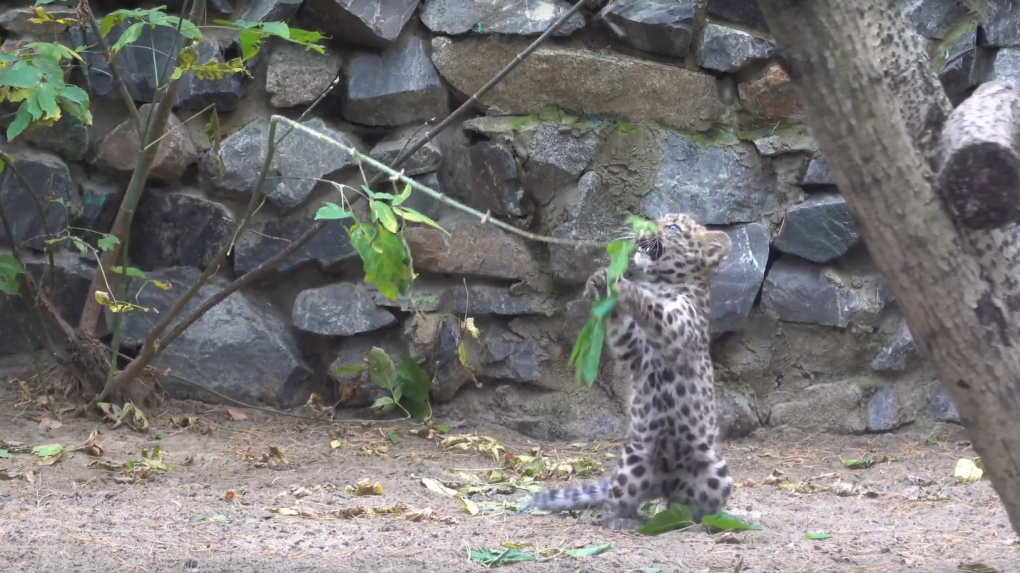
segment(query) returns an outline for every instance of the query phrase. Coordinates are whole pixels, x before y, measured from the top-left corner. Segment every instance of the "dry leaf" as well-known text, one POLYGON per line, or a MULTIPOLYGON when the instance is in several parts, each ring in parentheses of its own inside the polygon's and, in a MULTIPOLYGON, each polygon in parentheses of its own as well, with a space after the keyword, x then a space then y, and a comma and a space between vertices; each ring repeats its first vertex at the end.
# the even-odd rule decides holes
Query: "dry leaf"
POLYGON ((243 412, 237 409, 232 408, 228 407, 227 410, 229 414, 234 421, 240 421, 247 420, 248 416, 243 412))
POLYGON ((62 423, 60 421, 52 419, 47 416, 41 419, 39 423, 38 428, 40 432, 45 433, 51 430, 56 429, 62 427, 62 423))
POLYGON ((349 485, 345 486, 344 491, 347 493, 361 496, 370 495, 383 495, 383 485, 379 482, 372 484, 368 478, 366 478, 359 481, 356 486, 349 485))
POLYGON ((426 508, 419 510, 413 510, 407 513, 405 519, 414 522, 420 522, 428 519, 432 516, 433 510, 427 506, 426 508))
POLYGON ((457 496, 457 491, 449 488, 441 484, 439 481, 432 478, 421 478, 422 483, 431 491, 438 493, 445 496, 452 497, 457 496))
POLYGON ((32 398, 31 393, 26 383, 19 379, 14 379, 10 383, 18 386, 21 393, 21 403, 31 402, 32 398))

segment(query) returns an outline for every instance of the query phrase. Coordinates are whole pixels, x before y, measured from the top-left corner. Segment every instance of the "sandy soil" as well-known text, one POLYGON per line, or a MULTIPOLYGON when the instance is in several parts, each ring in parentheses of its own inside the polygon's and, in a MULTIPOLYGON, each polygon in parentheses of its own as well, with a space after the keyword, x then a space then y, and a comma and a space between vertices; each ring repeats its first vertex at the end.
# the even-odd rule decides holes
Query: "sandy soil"
MULTIPOLYGON (((36 399, 25 403, 16 384, 0 388, 0 439, 29 447, 57 443, 68 449, 85 445, 94 431, 104 451, 98 458, 81 449, 48 466, 30 452, 0 459, 0 560, 5 571, 40 572, 206 572, 277 571, 470 572, 486 568, 467 559, 462 547, 495 548, 506 542, 563 550, 612 543, 612 549, 593 557, 575 558, 551 550, 541 560, 500 566, 508 573, 567 571, 626 572, 846 573, 896 571, 957 572, 959 563, 981 561, 1004 573, 1020 571, 1020 546, 988 481, 954 486, 952 475, 957 459, 975 455, 959 427, 914 428, 900 434, 862 437, 815 436, 774 430, 724 445, 735 479, 742 481, 728 508, 732 514, 760 526, 761 530, 713 535, 700 527, 650 537, 601 529, 589 515, 519 515, 500 507, 527 495, 526 491, 478 493, 470 498, 480 510, 473 516, 458 499, 428 490, 419 478, 432 477, 453 487, 474 477, 484 483, 494 469, 521 483, 521 471, 505 467, 486 452, 441 448, 442 436, 414 436, 415 424, 399 422, 368 426, 323 423, 244 410, 239 421, 224 407, 179 403, 149 414, 150 428, 146 434, 95 419, 67 419, 56 414, 66 403, 41 408, 36 399), (132 470, 88 467, 96 462, 119 466, 158 445, 172 472, 150 471, 144 481, 130 477, 132 470), (358 496, 344 490, 362 479, 382 483, 382 495, 358 496), (839 460, 870 455, 881 461, 867 469, 847 470, 839 460), (364 508, 402 508, 400 515, 357 513, 364 508), (795 488, 767 482, 777 469, 795 488), (194 426, 181 430, 172 422, 191 415, 194 426), (827 532, 829 540, 806 540, 806 532, 827 532), (40 428, 40 420, 61 418, 62 424, 40 428), (279 448, 286 464, 270 455, 270 447, 279 448), (839 480, 847 493, 838 496, 831 486, 839 480), (276 513, 270 508, 285 508, 296 515, 276 513), (401 437, 398 444, 386 438, 392 432, 401 437), (821 487, 813 493, 804 480, 821 487)), ((460 426, 451 433, 491 436, 514 455, 529 455, 538 447, 542 455, 562 463, 582 456, 603 462, 616 444, 539 444, 500 428, 460 426)), ((564 482, 551 476, 538 482, 546 488, 564 482)))

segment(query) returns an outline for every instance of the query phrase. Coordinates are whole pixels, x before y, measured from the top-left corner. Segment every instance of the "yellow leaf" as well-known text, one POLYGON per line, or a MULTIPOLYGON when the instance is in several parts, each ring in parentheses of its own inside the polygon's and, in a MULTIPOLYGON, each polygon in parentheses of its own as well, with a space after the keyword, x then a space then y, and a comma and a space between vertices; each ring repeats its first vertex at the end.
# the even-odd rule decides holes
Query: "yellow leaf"
POLYGON ((340 448, 342 444, 340 440, 334 439, 330 442, 331 449, 335 449, 340 448))
POLYGON ((296 509, 292 508, 270 508, 270 512, 271 511, 278 514, 283 515, 295 516, 300 515, 300 511, 296 509))
POLYGON ((480 333, 479 329, 475 326, 474 317, 470 317, 465 319, 463 324, 465 329, 471 336, 477 340, 479 339, 480 333))
POLYGON ((111 297, 105 292, 96 290, 94 294, 94 297, 97 303, 102 306, 109 306, 112 301, 111 297))
POLYGON ((974 482, 981 479, 984 471, 976 464, 974 460, 965 458, 958 460, 954 472, 954 476, 959 482, 966 483, 974 482))
POLYGON ((479 511, 478 505, 463 495, 457 495, 458 498, 464 506, 467 511, 472 515, 476 515, 479 511))
POLYGON ((171 290, 172 286, 170 282, 168 281, 151 280, 151 283, 158 288, 162 290, 171 290))
POLYGON ((346 485, 344 491, 347 493, 361 496, 370 495, 383 495, 383 485, 379 482, 372 484, 369 479, 366 478, 359 481, 356 486, 346 485))
POLYGON ((472 369, 468 359, 466 348, 462 341, 458 346, 458 358, 461 364, 468 369, 472 369))
POLYGON ((457 495, 456 491, 441 484, 439 481, 432 478, 422 478, 421 481, 429 490, 449 497, 453 497, 457 495))

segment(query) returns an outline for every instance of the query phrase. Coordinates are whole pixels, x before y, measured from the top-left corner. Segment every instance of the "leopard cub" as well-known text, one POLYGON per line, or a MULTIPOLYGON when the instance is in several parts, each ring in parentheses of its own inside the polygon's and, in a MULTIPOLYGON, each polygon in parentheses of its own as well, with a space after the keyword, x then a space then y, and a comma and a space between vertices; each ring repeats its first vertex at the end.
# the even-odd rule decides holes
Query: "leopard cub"
MULTIPOLYGON (((638 511, 644 502, 661 498, 691 507, 696 523, 725 507, 733 489, 727 463, 715 448, 718 433, 713 368, 709 353, 709 288, 723 258, 731 251, 731 241, 725 233, 707 229, 686 215, 667 215, 656 220, 657 231, 639 236, 632 260, 632 275, 617 282, 618 302, 608 321, 608 343, 612 356, 627 367, 632 381, 629 436, 619 455, 615 474, 599 482, 537 493, 521 510, 533 508, 555 511, 584 509, 602 503, 604 524, 613 529, 634 529, 642 524, 638 511)), ((584 295, 591 297, 606 290, 606 278, 604 269, 589 279, 584 295)))

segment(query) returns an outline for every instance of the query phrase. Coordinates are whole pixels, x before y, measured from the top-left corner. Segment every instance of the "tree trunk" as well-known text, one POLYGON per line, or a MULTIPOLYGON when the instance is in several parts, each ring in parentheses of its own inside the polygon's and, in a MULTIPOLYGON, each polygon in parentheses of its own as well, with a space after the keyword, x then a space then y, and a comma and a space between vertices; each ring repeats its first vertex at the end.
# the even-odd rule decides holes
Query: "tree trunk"
POLYGON ((791 79, 806 108, 809 123, 865 243, 902 310, 921 352, 932 360, 1007 511, 1014 530, 1020 532, 1020 326, 1006 302, 1011 285, 993 271, 1015 258, 1013 234, 1005 229, 969 231, 937 191, 933 167, 946 114, 945 96, 937 86, 926 58, 918 58, 900 15, 888 3, 871 0, 758 0, 777 44, 780 63, 791 79))

